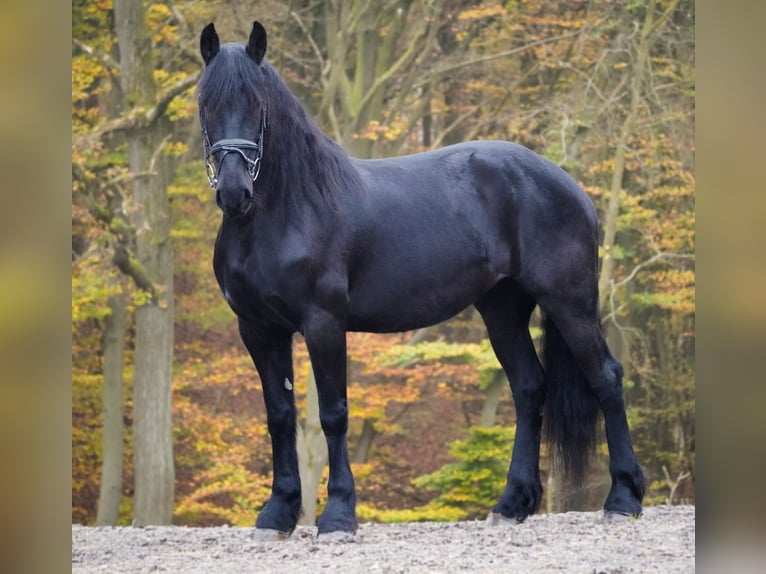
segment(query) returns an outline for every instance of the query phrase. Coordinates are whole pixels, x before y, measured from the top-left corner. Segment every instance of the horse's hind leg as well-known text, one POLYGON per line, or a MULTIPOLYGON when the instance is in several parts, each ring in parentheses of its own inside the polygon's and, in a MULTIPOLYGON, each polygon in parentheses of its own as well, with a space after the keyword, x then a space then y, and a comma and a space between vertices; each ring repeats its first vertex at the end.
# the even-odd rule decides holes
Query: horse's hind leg
POLYGON ((541 431, 541 412, 545 394, 543 373, 529 333, 528 323, 536 302, 510 278, 499 283, 475 304, 485 323, 492 346, 509 380, 517 415, 517 425, 512 457, 504 493, 492 512, 520 522, 538 510, 542 495, 542 489, 539 472, 539 455, 541 431))
POLYGON ((645 488, 643 474, 634 454, 628 426, 622 392, 622 367, 609 351, 601 330, 595 298, 591 297, 579 297, 570 293, 569 297, 539 297, 538 302, 570 350, 577 364, 587 379, 604 416, 610 462, 609 467, 612 480, 612 485, 604 506, 605 511, 622 515, 639 516, 642 510, 641 503, 645 488))

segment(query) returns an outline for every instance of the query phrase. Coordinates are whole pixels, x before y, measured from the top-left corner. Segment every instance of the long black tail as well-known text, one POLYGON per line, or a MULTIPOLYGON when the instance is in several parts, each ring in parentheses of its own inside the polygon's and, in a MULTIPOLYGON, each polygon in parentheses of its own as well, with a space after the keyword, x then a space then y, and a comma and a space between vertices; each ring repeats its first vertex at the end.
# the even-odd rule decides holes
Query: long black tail
POLYGON ((573 487, 582 483, 590 456, 595 449, 600 409, 594 392, 556 326, 549 317, 544 316, 543 321, 544 335, 542 349, 542 361, 547 386, 543 417, 543 437, 550 446, 555 464, 560 465, 573 487))

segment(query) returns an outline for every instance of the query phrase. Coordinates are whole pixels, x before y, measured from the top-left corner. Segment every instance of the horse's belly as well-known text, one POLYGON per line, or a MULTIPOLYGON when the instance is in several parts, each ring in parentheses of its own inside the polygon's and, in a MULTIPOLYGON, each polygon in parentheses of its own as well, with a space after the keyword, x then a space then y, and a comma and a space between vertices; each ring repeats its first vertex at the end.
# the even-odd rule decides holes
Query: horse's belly
POLYGON ((466 265, 434 272, 427 267, 417 270, 398 269, 368 277, 351 285, 349 301, 348 329, 352 331, 381 332, 394 332, 411 330, 435 324, 450 318, 474 303, 499 280, 487 267, 479 265, 466 265))
POLYGON ((367 309, 360 313, 354 313, 348 318, 347 331, 355 331, 377 333, 388 333, 408 331, 436 324, 451 318, 474 302, 468 300, 460 305, 425 310, 391 305, 386 310, 367 309))

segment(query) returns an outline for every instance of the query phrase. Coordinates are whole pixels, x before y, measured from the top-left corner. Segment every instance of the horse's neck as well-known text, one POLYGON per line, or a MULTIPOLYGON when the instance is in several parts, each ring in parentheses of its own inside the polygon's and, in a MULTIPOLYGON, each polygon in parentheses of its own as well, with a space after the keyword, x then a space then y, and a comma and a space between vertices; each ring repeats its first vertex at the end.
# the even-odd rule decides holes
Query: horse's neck
POLYGON ((325 135, 294 96, 288 92, 270 127, 272 131, 273 154, 269 154, 273 169, 273 179, 271 183, 283 193, 303 193, 307 195, 305 199, 312 201, 312 195, 318 194, 327 199, 337 198, 338 195, 348 191, 342 182, 356 177, 355 169, 347 153, 325 135))

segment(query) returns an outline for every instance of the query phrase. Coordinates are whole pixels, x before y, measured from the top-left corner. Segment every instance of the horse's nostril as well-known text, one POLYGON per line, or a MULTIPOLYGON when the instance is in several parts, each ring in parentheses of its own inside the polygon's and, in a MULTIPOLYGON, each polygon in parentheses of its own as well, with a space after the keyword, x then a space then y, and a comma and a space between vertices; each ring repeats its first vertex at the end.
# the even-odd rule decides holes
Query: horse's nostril
POLYGON ((254 206, 254 194, 251 186, 241 184, 230 187, 220 186, 216 189, 216 202, 219 208, 223 211, 225 215, 232 217, 241 217, 247 215, 254 206))

